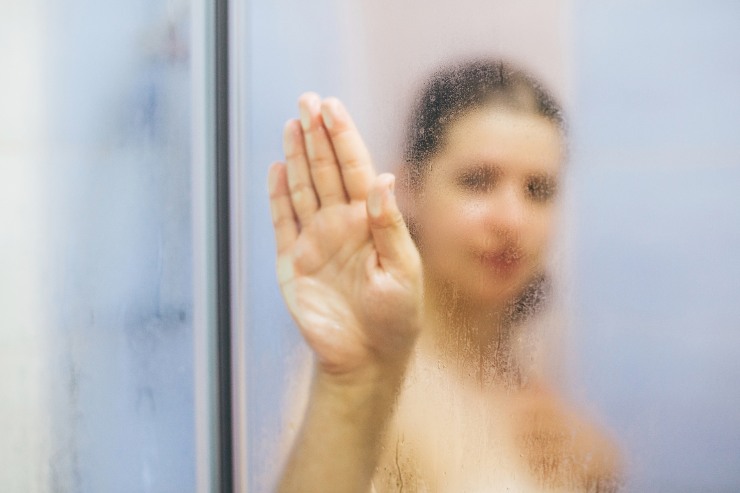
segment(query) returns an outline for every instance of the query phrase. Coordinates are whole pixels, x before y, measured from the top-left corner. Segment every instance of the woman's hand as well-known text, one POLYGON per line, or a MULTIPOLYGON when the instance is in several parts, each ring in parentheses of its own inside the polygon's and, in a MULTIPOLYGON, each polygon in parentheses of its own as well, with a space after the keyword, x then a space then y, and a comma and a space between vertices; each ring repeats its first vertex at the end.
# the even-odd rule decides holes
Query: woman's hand
POLYGON ((316 94, 308 93, 299 98, 300 120, 291 120, 285 125, 284 144, 286 162, 273 164, 269 173, 269 188, 273 222, 277 243, 277 267, 279 283, 288 307, 305 339, 316 355, 321 369, 328 374, 351 378, 367 374, 385 366, 405 363, 419 330, 422 298, 422 275, 419 254, 409 234, 395 200, 393 190, 395 178, 390 174, 376 175, 367 150, 355 126, 341 103, 335 99, 320 100, 316 94))

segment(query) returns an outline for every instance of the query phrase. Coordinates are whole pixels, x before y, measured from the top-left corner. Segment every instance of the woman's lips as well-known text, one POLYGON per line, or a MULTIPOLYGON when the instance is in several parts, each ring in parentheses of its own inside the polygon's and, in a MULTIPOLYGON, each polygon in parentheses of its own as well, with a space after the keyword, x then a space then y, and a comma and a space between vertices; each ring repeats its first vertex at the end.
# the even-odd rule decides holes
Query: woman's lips
POLYGON ((482 264, 486 267, 493 270, 500 275, 510 275, 517 271, 522 264, 523 258, 521 251, 514 249, 506 249, 490 252, 484 252, 479 256, 482 264))

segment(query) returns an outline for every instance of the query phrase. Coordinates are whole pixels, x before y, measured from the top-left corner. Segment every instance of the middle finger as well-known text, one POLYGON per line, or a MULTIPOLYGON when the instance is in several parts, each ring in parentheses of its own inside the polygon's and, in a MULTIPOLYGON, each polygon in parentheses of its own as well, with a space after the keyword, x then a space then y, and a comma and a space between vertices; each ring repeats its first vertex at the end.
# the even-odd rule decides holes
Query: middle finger
POLYGON ((339 203, 347 203, 347 197, 344 187, 339 166, 334 150, 324 126, 320 111, 320 100, 317 94, 311 93, 305 93, 299 100, 299 107, 307 155, 314 186, 322 207, 339 203))

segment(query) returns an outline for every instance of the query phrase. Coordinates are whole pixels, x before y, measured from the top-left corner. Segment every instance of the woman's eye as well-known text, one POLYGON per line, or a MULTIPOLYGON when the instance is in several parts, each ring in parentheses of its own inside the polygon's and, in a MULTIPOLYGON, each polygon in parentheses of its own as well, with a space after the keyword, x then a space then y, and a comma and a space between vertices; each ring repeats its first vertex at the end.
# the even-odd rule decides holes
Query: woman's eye
POLYGON ((555 180, 551 177, 539 176, 529 177, 526 186, 526 193, 533 201, 540 202, 547 202, 554 196, 557 190, 557 185, 555 180))
POLYGON ((476 192, 483 192, 491 190, 496 185, 496 174, 491 170, 481 169, 477 169, 461 174, 457 181, 463 189, 476 192))

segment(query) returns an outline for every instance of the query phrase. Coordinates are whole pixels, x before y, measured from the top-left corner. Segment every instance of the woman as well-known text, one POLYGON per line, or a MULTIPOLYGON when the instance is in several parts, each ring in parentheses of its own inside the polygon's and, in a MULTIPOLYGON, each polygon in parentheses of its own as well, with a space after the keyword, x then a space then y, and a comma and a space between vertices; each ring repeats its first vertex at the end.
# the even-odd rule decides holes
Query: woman
POLYGON ((564 152, 563 125, 557 104, 531 77, 499 61, 474 61, 445 70, 432 77, 419 98, 410 126, 397 203, 392 174, 375 175, 367 149, 341 102, 306 93, 299 100, 300 120, 289 121, 285 129, 285 161, 270 168, 269 187, 278 251, 278 278, 289 309, 315 356, 316 366, 302 424, 281 478, 280 491, 612 491, 617 489, 617 455, 607 438, 567 408, 532 367, 526 343, 526 325, 544 305, 548 287, 546 261, 564 152))

